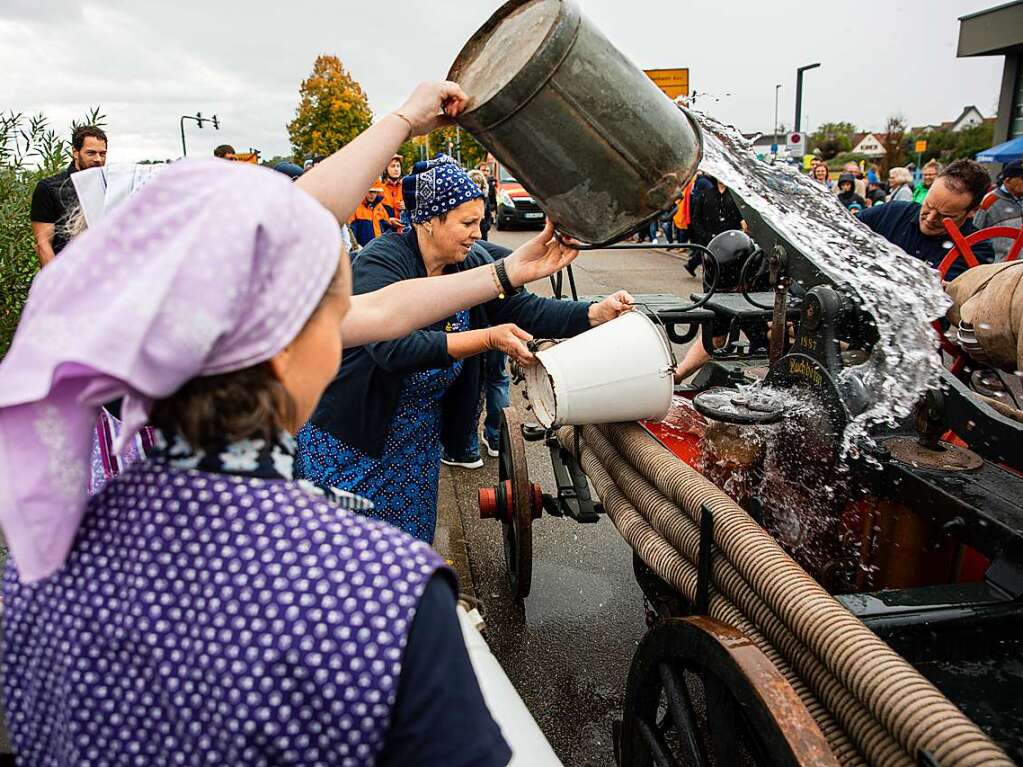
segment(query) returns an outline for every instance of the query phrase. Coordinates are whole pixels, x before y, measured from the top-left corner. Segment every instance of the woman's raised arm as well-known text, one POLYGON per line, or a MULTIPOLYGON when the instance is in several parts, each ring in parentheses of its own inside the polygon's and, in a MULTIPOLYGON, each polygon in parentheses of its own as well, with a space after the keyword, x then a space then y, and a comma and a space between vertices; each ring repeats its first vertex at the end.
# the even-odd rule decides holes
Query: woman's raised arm
MULTIPOLYGON (((499 284, 493 265, 485 265, 454 274, 400 281, 373 292, 352 296, 351 307, 342 324, 342 336, 346 347, 397 338, 451 316, 460 310, 492 300, 499 295, 499 284)), ((578 255, 578 251, 555 238, 553 224, 549 223, 543 231, 504 259, 508 279, 517 287, 547 276, 567 266, 578 255)))
POLYGON ((426 134, 438 127, 449 124, 465 105, 468 97, 456 83, 445 81, 421 83, 402 106, 375 123, 349 143, 300 177, 296 184, 317 199, 341 222, 346 222, 351 216, 373 181, 379 178, 381 171, 404 141, 413 136, 426 134))

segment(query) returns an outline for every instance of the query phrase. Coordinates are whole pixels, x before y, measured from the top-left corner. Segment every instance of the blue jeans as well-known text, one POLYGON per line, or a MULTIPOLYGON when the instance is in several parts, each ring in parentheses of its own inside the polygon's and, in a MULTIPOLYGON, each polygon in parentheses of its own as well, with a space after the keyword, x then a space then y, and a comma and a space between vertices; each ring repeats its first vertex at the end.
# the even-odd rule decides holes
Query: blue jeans
MULTIPOLYGON (((486 407, 486 415, 484 423, 484 432, 487 443, 492 447, 497 448, 500 438, 501 411, 510 405, 509 389, 510 379, 506 369, 507 355, 502 352, 491 351, 486 353, 484 364, 484 387, 486 407)), ((479 455, 479 439, 475 428, 469 442, 469 455, 479 455)))
POLYGON ((664 234, 665 240, 669 243, 673 241, 673 221, 655 220, 649 224, 649 236, 651 242, 655 242, 657 238, 657 234, 659 230, 664 234))

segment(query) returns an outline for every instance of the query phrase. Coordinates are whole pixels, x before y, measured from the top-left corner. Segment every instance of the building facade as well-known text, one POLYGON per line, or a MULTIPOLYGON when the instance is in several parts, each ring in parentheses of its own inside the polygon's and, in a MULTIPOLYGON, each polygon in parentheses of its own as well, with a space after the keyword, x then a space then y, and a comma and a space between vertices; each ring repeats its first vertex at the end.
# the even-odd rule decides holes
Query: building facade
POLYGON ((1023 0, 1018 0, 961 17, 957 56, 962 57, 1004 55, 1003 73, 998 105, 998 113, 994 128, 993 143, 998 144, 1019 136, 1023 136, 1023 55, 1023 0))

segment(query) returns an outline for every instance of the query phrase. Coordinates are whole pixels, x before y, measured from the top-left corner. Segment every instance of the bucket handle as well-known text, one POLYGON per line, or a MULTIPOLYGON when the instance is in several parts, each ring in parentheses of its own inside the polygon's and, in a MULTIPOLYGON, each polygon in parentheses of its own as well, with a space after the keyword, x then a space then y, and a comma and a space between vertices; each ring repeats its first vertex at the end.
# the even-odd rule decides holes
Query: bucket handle
POLYGON ((667 349, 668 349, 671 362, 671 370, 672 374, 678 366, 677 358, 667 333, 667 327, 650 305, 643 302, 633 301, 630 305, 646 308, 649 312, 648 317, 652 318, 659 328, 667 349))
MULTIPOLYGON (((642 307, 648 310, 648 316, 658 327, 669 353, 671 363, 670 372, 674 372, 678 365, 677 357, 675 353, 667 333, 667 328, 663 321, 649 304, 637 301, 634 301, 628 305, 635 307, 642 307)), ((550 348, 546 345, 556 345, 559 341, 552 339, 541 338, 528 340, 526 344, 528 350, 534 354, 544 348, 550 348)))

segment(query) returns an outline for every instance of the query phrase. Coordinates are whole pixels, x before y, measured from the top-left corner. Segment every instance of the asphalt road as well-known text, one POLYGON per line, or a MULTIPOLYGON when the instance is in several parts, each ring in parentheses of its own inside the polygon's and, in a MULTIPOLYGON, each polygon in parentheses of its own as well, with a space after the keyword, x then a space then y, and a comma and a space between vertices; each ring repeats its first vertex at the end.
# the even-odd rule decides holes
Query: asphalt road
MULTIPOLYGON (((611 723, 620 716, 629 664, 636 646, 645 631, 643 596, 633 577, 631 551, 607 518, 588 525, 546 516, 533 523, 533 591, 523 604, 512 600, 506 582, 499 522, 478 520, 477 488, 496 483, 496 459, 486 458, 485 468, 473 471, 444 467, 441 482, 441 505, 460 516, 474 593, 485 602, 489 644, 564 763, 570 767, 613 764, 611 723)), ((574 268, 580 295, 606 294, 622 287, 634 293, 673 293, 687 297, 699 284, 685 273, 681 257, 660 251, 597 251, 581 254, 574 268)), ((554 487, 549 454, 542 443, 526 443, 531 478, 550 492, 554 487)), ((491 232, 493 241, 513 248, 536 232, 491 232)), ((550 285, 545 282, 529 286, 535 292, 550 296, 550 285)), ((512 390, 513 402, 525 416, 522 392, 512 390)))

